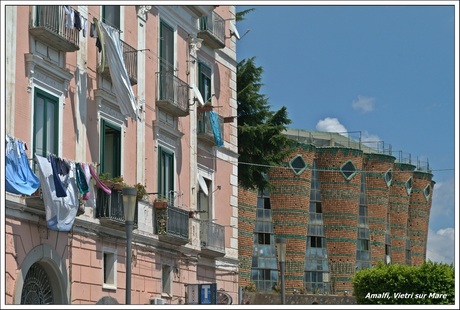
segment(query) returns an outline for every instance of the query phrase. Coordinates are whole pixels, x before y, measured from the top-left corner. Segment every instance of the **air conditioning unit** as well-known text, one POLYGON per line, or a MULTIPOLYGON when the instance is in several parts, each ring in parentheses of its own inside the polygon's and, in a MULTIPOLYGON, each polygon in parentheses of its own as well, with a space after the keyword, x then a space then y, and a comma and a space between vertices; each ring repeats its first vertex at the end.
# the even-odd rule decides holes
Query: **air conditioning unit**
POLYGON ((161 298, 150 298, 150 300, 149 300, 151 305, 163 305, 165 304, 165 300, 161 298))

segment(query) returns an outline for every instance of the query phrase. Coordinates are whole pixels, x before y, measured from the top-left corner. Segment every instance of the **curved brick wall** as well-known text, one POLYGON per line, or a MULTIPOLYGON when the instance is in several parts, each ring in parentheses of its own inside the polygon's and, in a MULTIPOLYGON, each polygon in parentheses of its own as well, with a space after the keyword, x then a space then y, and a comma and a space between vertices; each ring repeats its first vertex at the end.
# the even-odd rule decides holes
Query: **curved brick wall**
POLYGON ((407 180, 412 176, 413 178, 414 165, 402 163, 394 163, 393 181, 390 190, 390 196, 389 203, 390 213, 391 245, 391 253, 392 263, 400 263, 405 264, 406 260, 405 250, 406 246, 407 226, 409 202, 410 197, 407 193, 405 185, 407 180))
POLYGON ((270 197, 275 238, 282 237, 287 239, 286 244, 286 259, 285 282, 286 293, 303 287, 307 232, 307 228, 309 216, 310 188, 313 162, 315 155, 315 146, 306 144, 298 146, 296 150, 289 157, 285 159, 284 167, 272 169, 269 174, 270 183, 274 186, 270 193, 270 197), (289 168, 289 162, 297 157, 299 154, 306 165, 306 169, 302 171, 300 175, 295 174, 293 170, 289 168))
POLYGON ((356 173, 351 180, 347 180, 340 171, 341 166, 349 160, 351 160, 358 171, 362 171, 363 161, 363 152, 360 150, 341 147, 326 147, 317 149, 317 165, 320 184, 328 257, 330 268, 330 276, 331 284, 335 287, 335 291, 339 294, 345 291, 352 291, 351 279, 355 271, 356 259, 356 249, 361 176, 360 172, 356 173))
POLYGON ((411 246, 411 259, 412 265, 421 265, 426 259, 426 249, 428 230, 430 212, 432 201, 432 195, 434 183, 432 180, 433 175, 431 173, 416 171, 413 175, 413 190, 410 198, 409 211, 409 230, 411 246), (427 199, 424 193, 426 186, 430 184, 430 194, 427 199))
POLYGON ((238 188, 238 254, 240 263, 239 266, 239 286, 247 286, 251 280, 252 257, 254 244, 253 243, 253 235, 256 218, 257 202, 257 191, 251 191, 238 188))
POLYGON ((391 168, 393 168, 395 157, 389 155, 379 154, 364 154, 364 167, 367 172, 366 175, 366 190, 369 226, 371 242, 370 248, 372 263, 374 267, 379 261, 385 262, 385 236, 387 221, 388 203, 389 201, 390 189, 385 180, 385 173, 391 168))

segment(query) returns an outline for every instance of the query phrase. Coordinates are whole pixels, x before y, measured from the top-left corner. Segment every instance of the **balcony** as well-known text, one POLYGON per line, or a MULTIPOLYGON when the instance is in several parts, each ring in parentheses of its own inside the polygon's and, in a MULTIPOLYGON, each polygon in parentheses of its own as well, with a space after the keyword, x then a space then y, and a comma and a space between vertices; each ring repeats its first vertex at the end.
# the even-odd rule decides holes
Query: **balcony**
MULTIPOLYGON (((198 139, 204 142, 208 143, 215 144, 215 139, 213 131, 211 126, 209 112, 198 112, 198 132, 197 130, 198 139)), ((224 130, 224 121, 223 117, 219 115, 218 120, 219 124, 220 132, 223 138, 224 130)))
MULTIPOLYGON (((97 189, 96 210, 96 218, 99 218, 101 225, 112 228, 125 230, 125 225, 124 212, 122 200, 122 192, 121 188, 113 188, 110 196, 101 189, 99 188, 97 189)), ((138 206, 136 201, 135 217, 134 220, 134 228, 137 228, 138 220, 138 206)))
MULTIPOLYGON (((137 50, 122 40, 120 40, 122 44, 123 61, 130 81, 131 85, 137 85, 137 50)), ((104 68, 102 72, 100 72, 101 76, 110 81, 111 81, 110 71, 109 66, 106 58, 104 68)))
POLYGON ((225 21, 223 18, 213 11, 209 15, 200 17, 199 22, 199 31, 197 35, 199 39, 200 38, 204 40, 204 43, 214 49, 220 49, 225 47, 225 21))
POLYGON ((189 115, 189 107, 188 103, 189 97, 189 85, 185 82, 180 79, 170 72, 157 72, 157 95, 156 102, 157 106, 176 116, 182 117, 189 115))
POLYGON ((168 203, 166 208, 159 208, 155 207, 155 217, 156 221, 155 230, 159 237, 159 240, 165 242, 177 245, 186 245, 189 241, 189 212, 180 208, 174 206, 168 203))
POLYGON ((79 50, 79 31, 75 29, 70 29, 65 26, 65 18, 66 16, 64 6, 35 6, 35 15, 29 26, 29 31, 32 36, 43 42, 64 52, 71 52, 79 50))
POLYGON ((201 254, 213 257, 220 257, 225 256, 225 233, 224 226, 212 222, 206 221, 202 221, 200 225, 201 254))

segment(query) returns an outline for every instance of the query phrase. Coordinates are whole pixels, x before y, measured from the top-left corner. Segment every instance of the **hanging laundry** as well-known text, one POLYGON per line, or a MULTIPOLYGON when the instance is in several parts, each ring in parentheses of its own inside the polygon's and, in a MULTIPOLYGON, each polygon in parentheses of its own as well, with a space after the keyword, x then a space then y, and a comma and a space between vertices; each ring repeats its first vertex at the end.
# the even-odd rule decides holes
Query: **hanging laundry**
POLYGON ((81 26, 83 37, 86 37, 87 27, 87 19, 81 16, 80 15, 81 19, 81 26))
POLYGON ((80 194, 84 195, 84 194, 89 192, 89 189, 84 172, 80 164, 81 163, 76 163, 76 178, 77 186, 79 190, 80 194))
POLYGON ((48 162, 49 160, 52 170, 52 175, 56 192, 56 196, 59 197, 66 197, 67 195, 67 184, 64 183, 59 176, 62 169, 60 162, 58 163, 59 159, 57 157, 53 155, 49 155, 48 158, 48 162))
POLYGON ((98 38, 97 30, 96 29, 96 25, 95 23, 91 23, 90 28, 90 37, 97 38, 98 38))
POLYGON ((25 151, 25 143, 16 138, 6 136, 5 161, 5 190, 10 193, 17 194, 31 195, 40 187, 40 179, 35 175, 30 166, 25 151))
POLYGON ((79 207, 78 194, 78 190, 75 178, 75 165, 70 163, 71 168, 70 168, 66 193, 66 197, 57 197, 56 192, 56 188, 52 179, 53 170, 50 163, 47 158, 35 154, 39 169, 39 175, 45 208, 46 220, 48 229, 60 231, 71 231, 79 207))
POLYGON ((73 29, 74 27, 74 11, 69 5, 65 5, 64 8, 64 9, 66 16, 66 28, 73 29))
POLYGON ((210 121, 214 136, 216 145, 219 147, 223 145, 223 142, 220 130, 220 128, 218 120, 218 115, 217 113, 213 111, 209 111, 209 113, 210 121))
POLYGON ((118 101, 121 112, 124 116, 130 116, 132 119, 137 120, 137 112, 136 101, 125 65, 123 57, 123 50, 119 30, 103 23, 98 23, 99 27, 99 34, 102 34, 102 44, 106 54, 107 63, 109 67, 113 88, 118 101))
POLYGON ((83 194, 82 198, 84 201, 85 206, 91 207, 95 208, 96 206, 96 190, 95 190, 93 182, 91 182, 91 179, 90 164, 85 163, 81 163, 89 189, 88 193, 83 194))
POLYGON ((82 27, 81 19, 80 17, 80 13, 78 11, 74 11, 74 28, 79 31, 81 31, 82 27))
POLYGON ((111 195, 111 189, 106 186, 99 178, 96 173, 92 165, 89 165, 90 173, 92 177, 93 177, 97 184, 106 194, 111 195))

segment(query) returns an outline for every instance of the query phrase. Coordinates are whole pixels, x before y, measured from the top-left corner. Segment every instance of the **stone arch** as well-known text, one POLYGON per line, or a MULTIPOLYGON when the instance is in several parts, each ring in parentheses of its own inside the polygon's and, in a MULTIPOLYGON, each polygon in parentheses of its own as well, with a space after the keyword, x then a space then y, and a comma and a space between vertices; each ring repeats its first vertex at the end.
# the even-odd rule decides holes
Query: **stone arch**
POLYGON ((69 304, 70 288, 67 271, 65 263, 57 252, 48 244, 43 244, 34 248, 28 253, 20 267, 16 281, 14 300, 14 304, 21 304, 21 298, 25 280, 28 272, 33 265, 37 263, 45 271, 50 283, 53 294, 53 298, 54 304, 69 304))

